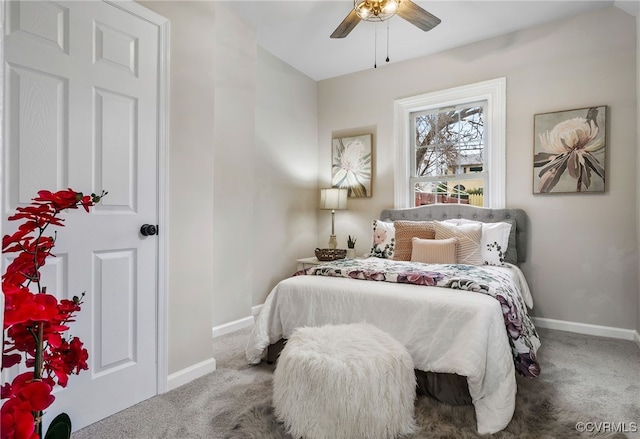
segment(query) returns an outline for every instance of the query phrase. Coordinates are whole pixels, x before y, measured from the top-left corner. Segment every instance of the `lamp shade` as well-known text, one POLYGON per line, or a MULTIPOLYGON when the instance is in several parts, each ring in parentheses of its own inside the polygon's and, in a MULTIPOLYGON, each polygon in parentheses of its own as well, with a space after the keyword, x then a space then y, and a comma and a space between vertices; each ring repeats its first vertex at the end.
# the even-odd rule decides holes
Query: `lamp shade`
POLYGON ((320 209, 339 210, 343 210, 347 209, 347 201, 348 191, 347 189, 333 188, 327 188, 325 189, 321 189, 320 194, 320 209))

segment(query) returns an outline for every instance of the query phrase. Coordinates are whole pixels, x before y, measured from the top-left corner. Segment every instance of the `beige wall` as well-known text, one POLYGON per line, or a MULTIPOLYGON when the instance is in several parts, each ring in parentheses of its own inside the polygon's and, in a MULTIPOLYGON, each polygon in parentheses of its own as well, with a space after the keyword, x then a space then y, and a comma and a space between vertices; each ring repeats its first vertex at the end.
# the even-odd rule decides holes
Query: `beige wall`
POLYGON ((262 303, 274 283, 295 271, 295 259, 306 255, 308 249, 315 247, 317 232, 315 195, 317 186, 317 119, 316 83, 257 47, 253 30, 222 5, 215 2, 164 1, 140 3, 169 19, 171 27, 170 160, 170 205, 169 373, 175 373, 211 358, 211 328, 249 317, 252 305, 262 303))
POLYGON ((209 75, 201 73, 215 71, 215 40, 211 29, 215 14, 207 3, 200 2, 143 2, 144 6, 170 19, 170 89, 169 218, 170 223, 169 252, 170 265, 168 303, 169 349, 169 374, 211 358, 211 319, 214 252, 213 241, 213 164, 214 152, 212 145, 214 134, 212 120, 214 116, 214 84, 209 75))
POLYGON ((205 71, 214 85, 215 108, 212 121, 214 136, 210 145, 214 152, 213 172, 214 176, 213 199, 213 248, 214 256, 213 267, 213 303, 211 325, 215 326, 250 316, 253 284, 252 232, 254 211, 253 198, 255 187, 255 171, 258 164, 255 155, 256 53, 255 35, 252 29, 226 8, 214 3, 215 21, 210 25, 209 32, 213 32, 216 43, 213 52, 209 54, 214 58, 214 72, 205 71))
POLYGON ((254 267, 253 305, 261 305, 274 285, 297 270, 295 259, 313 255, 313 250, 317 245, 317 205, 318 201, 317 180, 317 83, 260 47, 258 47, 255 146, 255 176, 253 234, 253 243, 249 247, 253 253, 254 267))
MULTIPOLYGON (((393 131, 393 103, 395 99, 500 77, 507 77, 507 206, 524 208, 530 216, 531 243, 527 261, 523 266, 536 302, 534 314, 540 317, 630 329, 636 327, 638 308, 638 255, 636 209, 637 140, 636 95, 636 26, 633 17, 614 7, 563 21, 529 29, 425 57, 318 82, 319 120, 318 133, 320 182, 327 185, 330 180, 330 141, 337 132, 369 126, 375 137, 373 197, 349 201, 349 210, 337 220, 338 242, 343 241, 348 233, 358 236, 358 253, 366 253, 371 221, 384 208, 393 207, 394 136, 393 131), (607 190, 605 194, 532 195, 533 114, 584 107, 605 104, 609 107, 607 164, 608 172, 607 190)), ((328 225, 321 217, 319 240, 328 234, 328 225)))

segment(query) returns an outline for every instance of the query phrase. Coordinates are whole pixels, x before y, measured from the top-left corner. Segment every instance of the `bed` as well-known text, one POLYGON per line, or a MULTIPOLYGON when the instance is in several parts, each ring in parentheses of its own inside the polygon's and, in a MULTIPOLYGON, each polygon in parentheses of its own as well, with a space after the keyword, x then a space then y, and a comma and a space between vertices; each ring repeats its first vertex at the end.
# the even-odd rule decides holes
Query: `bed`
MULTIPOLYGON (((308 268, 277 284, 269 294, 257 317, 246 347, 248 363, 256 364, 265 359, 269 347, 286 339, 297 327, 367 322, 389 333, 404 345, 411 355, 417 370, 444 376, 462 377, 475 410, 479 434, 494 433, 505 428, 511 419, 515 408, 516 372, 533 378, 541 372, 535 355, 541 343, 526 310, 533 307, 533 301, 525 278, 517 264, 526 261, 528 216, 521 209, 492 209, 463 205, 433 205, 413 208, 383 210, 378 220, 373 221, 373 242, 370 257, 335 261, 308 268), (427 262, 420 261, 419 249, 427 248, 427 262), (454 247, 456 252, 454 264, 447 253, 454 247), (488 244, 480 239, 495 239, 498 228, 500 237, 488 244), (396 233, 391 239, 382 229, 396 233), (407 261, 407 238, 411 260, 407 261), (452 245, 448 234, 455 234, 452 245), (431 263, 433 256, 441 262, 431 263), (466 243, 479 244, 467 248, 466 243)), ((430 384, 439 385, 437 379, 430 384)))

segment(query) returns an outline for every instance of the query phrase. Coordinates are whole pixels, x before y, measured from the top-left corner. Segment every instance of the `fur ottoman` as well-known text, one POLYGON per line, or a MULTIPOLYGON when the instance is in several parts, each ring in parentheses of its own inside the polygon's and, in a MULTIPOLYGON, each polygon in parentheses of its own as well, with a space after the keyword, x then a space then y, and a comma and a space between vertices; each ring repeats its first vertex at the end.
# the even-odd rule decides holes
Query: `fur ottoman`
POLYGON ((288 433, 295 438, 322 439, 394 438, 412 433, 415 427, 414 412, 416 381, 412 359, 404 347, 388 334, 371 325, 365 324, 351 324, 299 328, 294 331, 281 353, 273 377, 273 403, 276 417, 285 425, 288 433))

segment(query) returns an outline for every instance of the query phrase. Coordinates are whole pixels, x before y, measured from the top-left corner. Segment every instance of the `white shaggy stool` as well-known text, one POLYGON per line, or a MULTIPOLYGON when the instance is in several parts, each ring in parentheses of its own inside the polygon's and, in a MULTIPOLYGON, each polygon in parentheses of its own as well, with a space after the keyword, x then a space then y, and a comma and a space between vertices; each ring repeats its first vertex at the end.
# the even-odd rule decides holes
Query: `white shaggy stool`
POLYGON ((416 381, 412 359, 406 349, 390 335, 369 324, 351 324, 297 328, 287 342, 279 357, 273 379, 273 403, 277 419, 284 423, 288 433, 296 438, 315 439, 388 439, 412 433, 415 429, 414 408, 416 393, 416 381))

